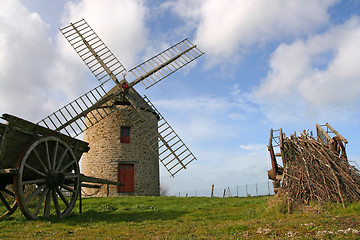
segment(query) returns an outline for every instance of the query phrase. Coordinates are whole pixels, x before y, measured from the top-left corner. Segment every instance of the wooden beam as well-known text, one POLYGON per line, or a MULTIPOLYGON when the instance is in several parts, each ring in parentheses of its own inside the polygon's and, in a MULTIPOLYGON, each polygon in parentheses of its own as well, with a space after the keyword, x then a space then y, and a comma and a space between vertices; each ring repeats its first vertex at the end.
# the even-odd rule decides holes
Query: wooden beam
POLYGON ((319 133, 323 134, 328 140, 329 140, 329 141, 331 145, 334 141, 328 134, 325 130, 323 130, 319 124, 316 124, 317 132, 317 136, 319 141, 319 135, 320 135, 319 133))
POLYGON ((283 166, 285 170, 286 164, 285 159, 284 148, 284 144, 283 140, 285 139, 283 139, 285 134, 283 134, 282 129, 283 128, 280 128, 280 132, 279 136, 280 142, 279 146, 280 144, 280 149, 282 160, 283 166))
POLYGON ((80 174, 80 180, 83 184, 83 182, 90 183, 107 184, 121 186, 125 186, 125 184, 123 183, 113 181, 109 180, 103 179, 92 177, 86 176, 82 174, 80 174))
POLYGON ((349 142, 341 135, 333 128, 327 123, 326 122, 326 126, 336 135, 346 144, 349 142))

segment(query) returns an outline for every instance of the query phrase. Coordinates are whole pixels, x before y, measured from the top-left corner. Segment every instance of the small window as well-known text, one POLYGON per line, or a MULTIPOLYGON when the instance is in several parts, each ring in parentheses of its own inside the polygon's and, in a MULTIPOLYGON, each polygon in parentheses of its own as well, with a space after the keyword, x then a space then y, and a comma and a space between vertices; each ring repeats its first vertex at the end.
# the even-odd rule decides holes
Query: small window
POLYGON ((130 143, 130 129, 132 128, 128 127, 121 127, 120 132, 120 142, 123 143, 130 143))

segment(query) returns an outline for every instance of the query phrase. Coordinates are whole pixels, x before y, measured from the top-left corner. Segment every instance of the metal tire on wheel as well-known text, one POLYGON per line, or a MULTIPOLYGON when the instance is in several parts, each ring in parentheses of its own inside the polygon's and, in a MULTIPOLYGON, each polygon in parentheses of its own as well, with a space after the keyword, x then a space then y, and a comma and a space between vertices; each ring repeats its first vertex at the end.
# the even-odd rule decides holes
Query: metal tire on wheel
POLYGON ((1 201, 4 205, 5 207, 5 214, 4 212, 1 216, 0 214, 0 219, 3 218, 4 218, 13 214, 17 208, 16 200, 15 198, 15 194, 11 184, 1 184, 0 182, 0 203, 1 201))
POLYGON ((20 209, 25 217, 29 219, 37 219, 40 214, 48 218, 52 215, 56 215, 59 217, 66 217, 72 210, 76 202, 79 193, 80 185, 80 175, 78 162, 71 147, 65 142, 58 137, 48 136, 39 139, 35 141, 25 150, 23 155, 19 158, 17 166, 18 175, 14 178, 15 196, 20 209))

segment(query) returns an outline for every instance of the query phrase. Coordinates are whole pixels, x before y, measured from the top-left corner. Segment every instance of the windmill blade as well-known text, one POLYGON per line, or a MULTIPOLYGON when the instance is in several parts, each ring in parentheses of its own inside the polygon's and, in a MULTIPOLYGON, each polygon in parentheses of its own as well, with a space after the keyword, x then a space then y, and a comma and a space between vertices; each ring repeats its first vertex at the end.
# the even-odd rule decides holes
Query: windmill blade
MULTIPOLYGON (((121 64, 98 36, 88 24, 84 19, 59 29, 68 41, 84 62, 95 76, 102 84, 112 79, 115 83, 119 82, 117 76, 122 73, 126 74, 126 71, 122 64, 121 64)), ((122 75, 120 80, 123 78, 122 75)))
POLYGON ((193 61, 205 53, 198 49, 196 45, 194 45, 187 39, 184 40, 169 48, 152 58, 134 68, 129 71, 133 74, 136 79, 129 86, 133 86, 141 81, 146 88, 146 89, 152 86, 163 79, 184 66, 193 61))
POLYGON ((132 105, 133 109, 129 111, 123 111, 126 113, 133 125, 136 125, 148 134, 143 137, 146 139, 149 146, 155 154, 159 156, 159 159, 172 176, 173 176, 181 170, 186 168, 188 164, 197 159, 188 148, 178 135, 163 117, 146 96, 143 99, 132 87, 127 94, 126 97, 132 105), (152 113, 145 116, 143 111, 152 113), (152 122, 158 122, 157 126, 153 126, 152 122))
POLYGON ((112 101, 116 96, 120 94, 119 92, 107 92, 103 85, 103 83, 95 88, 66 105, 50 115, 41 120, 37 124, 55 131, 62 133, 71 137, 76 137, 95 124, 113 112, 115 111, 112 107, 112 101))

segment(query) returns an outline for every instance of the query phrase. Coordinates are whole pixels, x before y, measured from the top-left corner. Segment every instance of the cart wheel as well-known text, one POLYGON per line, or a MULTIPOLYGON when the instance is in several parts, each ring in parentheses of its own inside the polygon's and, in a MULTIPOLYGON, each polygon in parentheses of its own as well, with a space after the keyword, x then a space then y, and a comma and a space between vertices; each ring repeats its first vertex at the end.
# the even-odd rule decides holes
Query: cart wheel
POLYGON ((80 176, 78 162, 73 151, 68 144, 57 137, 49 136, 37 140, 24 150, 24 154, 19 158, 17 166, 18 174, 14 179, 15 195, 20 209, 25 217, 29 219, 37 219, 38 215, 43 215, 48 218, 52 215, 56 215, 59 217, 66 217, 72 210, 76 202, 79 193, 80 185, 80 176))
POLYGON ((1 184, 0 182, 0 199, 3 204, 4 204, 5 208, 5 212, 4 214, 0 216, 0 220, 2 218, 4 218, 13 214, 17 208, 16 200, 15 198, 15 194, 13 188, 11 184, 10 185, 6 184, 1 184))

